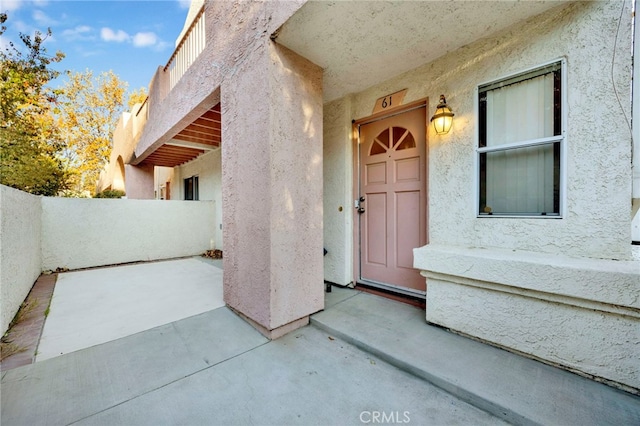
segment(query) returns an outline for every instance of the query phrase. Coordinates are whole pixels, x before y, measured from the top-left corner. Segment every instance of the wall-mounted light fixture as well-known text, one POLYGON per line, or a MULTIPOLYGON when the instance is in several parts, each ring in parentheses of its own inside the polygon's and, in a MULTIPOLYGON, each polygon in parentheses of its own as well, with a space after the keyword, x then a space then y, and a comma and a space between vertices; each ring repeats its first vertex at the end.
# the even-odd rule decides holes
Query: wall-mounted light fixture
POLYGON ((440 94, 440 99, 435 112, 433 116, 430 121, 433 123, 436 134, 440 135, 448 133, 452 125, 452 118, 454 115, 449 107, 446 102, 445 96, 440 94))

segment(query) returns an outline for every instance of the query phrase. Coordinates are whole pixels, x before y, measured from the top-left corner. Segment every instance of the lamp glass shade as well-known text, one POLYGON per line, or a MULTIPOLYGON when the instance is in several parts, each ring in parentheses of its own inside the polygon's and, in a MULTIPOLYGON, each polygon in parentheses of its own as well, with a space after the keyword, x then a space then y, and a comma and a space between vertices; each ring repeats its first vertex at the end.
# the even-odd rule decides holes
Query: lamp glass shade
POLYGON ((432 124, 433 123, 436 134, 440 135, 448 133, 450 131, 452 124, 452 119, 454 115, 451 110, 446 103, 445 95, 440 95, 440 102, 438 105, 435 113, 431 119, 432 124))

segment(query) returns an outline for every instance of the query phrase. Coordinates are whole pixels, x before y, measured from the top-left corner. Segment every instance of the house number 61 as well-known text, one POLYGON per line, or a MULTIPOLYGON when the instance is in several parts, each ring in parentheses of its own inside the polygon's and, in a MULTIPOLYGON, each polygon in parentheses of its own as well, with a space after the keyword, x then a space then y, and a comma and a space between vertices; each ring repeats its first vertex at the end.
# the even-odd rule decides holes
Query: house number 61
POLYGON ((377 99, 374 108, 373 113, 379 112, 384 110, 388 108, 394 108, 398 106, 402 105, 404 97, 408 89, 403 89, 403 90, 390 94, 384 96, 377 99))

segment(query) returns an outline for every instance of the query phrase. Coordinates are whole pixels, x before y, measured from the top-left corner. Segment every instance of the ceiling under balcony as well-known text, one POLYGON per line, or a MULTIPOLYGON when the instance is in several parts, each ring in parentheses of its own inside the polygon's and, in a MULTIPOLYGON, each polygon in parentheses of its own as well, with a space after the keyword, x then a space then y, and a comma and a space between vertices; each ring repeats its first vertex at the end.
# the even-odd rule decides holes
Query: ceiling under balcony
POLYGON ((328 102, 348 94, 361 91, 375 84, 432 61, 445 54, 566 2, 556 0, 552 1, 400 1, 392 2, 370 1, 309 1, 281 27, 277 35, 277 42, 289 48, 323 68, 324 100, 328 102))
POLYGON ((162 145, 143 160, 141 164, 152 164, 156 166, 175 167, 190 161, 207 152, 219 147, 221 143, 221 119, 220 104, 217 104, 191 123, 177 134, 170 140, 162 145))

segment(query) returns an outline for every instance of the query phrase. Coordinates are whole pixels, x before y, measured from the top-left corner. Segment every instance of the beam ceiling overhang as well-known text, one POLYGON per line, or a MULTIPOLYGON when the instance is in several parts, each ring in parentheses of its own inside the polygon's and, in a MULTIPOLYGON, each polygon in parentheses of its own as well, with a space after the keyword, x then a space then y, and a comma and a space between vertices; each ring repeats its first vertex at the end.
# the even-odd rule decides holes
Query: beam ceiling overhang
POLYGON ((199 117, 190 123, 168 141, 146 156, 140 163, 142 165, 150 165, 168 167, 175 167, 186 163, 195 159, 206 152, 219 148, 222 142, 221 133, 221 115, 220 104, 218 103, 199 117))

